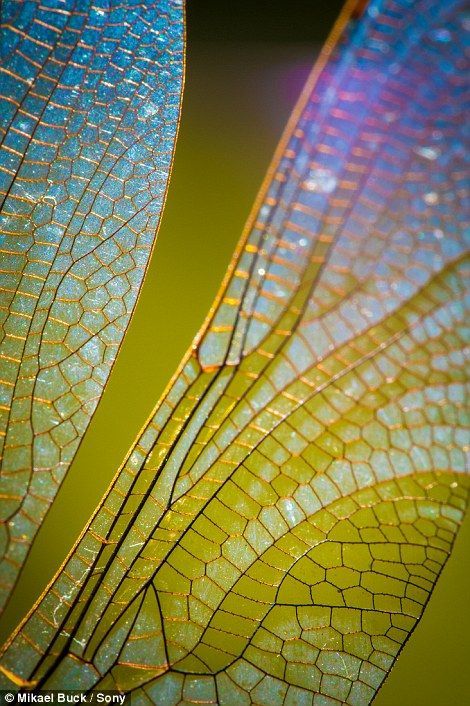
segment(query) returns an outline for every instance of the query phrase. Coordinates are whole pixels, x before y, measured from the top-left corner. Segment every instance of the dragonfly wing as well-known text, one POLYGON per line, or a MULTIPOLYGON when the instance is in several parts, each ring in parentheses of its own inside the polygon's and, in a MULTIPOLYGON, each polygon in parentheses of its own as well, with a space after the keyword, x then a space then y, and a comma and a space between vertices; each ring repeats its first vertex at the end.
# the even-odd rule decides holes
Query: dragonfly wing
POLYGON ((182 77, 182 7, 174 0, 151 2, 34 2, 29 0, 2 3, 0 91, 0 187, 2 276, 0 317, 2 326, 0 347, 2 408, 1 429, 2 604, 8 598, 36 532, 49 507, 74 456, 104 388, 137 299, 157 229, 170 170, 178 119, 182 77))

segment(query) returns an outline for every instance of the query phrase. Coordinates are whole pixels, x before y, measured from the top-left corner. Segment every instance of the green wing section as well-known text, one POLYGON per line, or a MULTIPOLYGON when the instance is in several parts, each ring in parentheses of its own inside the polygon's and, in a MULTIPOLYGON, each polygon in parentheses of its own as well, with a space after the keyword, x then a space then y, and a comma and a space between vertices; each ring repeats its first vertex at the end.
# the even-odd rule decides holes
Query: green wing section
POLYGON ((204 328, 125 461, 109 491, 58 575, 4 649, 1 668, 7 688, 115 689, 132 693, 135 703, 175 706, 198 703, 317 706, 369 704, 419 619, 450 550, 466 507, 469 480, 464 453, 468 444, 465 357, 469 263, 463 232, 463 87, 461 5, 424 0, 420 2, 372 2, 362 20, 348 20, 352 5, 344 11, 295 111, 219 297, 204 328))
POLYGON ((0 452, 1 456, 0 533, 0 608, 9 597, 36 533, 72 461, 102 393, 132 313, 155 238, 168 181, 178 120, 182 77, 182 6, 175 0, 110 2, 10 0, 2 3, 0 61, 0 327, 0 452))

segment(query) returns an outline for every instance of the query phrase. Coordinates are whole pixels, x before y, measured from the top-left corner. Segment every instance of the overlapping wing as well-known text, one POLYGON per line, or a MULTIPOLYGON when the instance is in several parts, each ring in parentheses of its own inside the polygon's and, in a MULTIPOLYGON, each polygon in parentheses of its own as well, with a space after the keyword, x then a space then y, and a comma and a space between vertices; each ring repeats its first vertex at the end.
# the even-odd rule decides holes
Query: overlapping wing
POLYGON ((136 1, 8 0, 1 7, 0 125, 1 289, 0 316, 2 329, 0 347, 1 429, 1 569, 0 606, 7 600, 36 532, 57 491, 97 405, 135 305, 157 229, 170 170, 178 120, 182 77, 182 8, 179 0, 136 1))
POLYGON ((419 618, 450 550, 464 512, 469 483, 464 453, 468 443, 465 360, 468 277, 464 228, 464 103, 463 22, 460 2, 374 0, 360 22, 347 21, 353 4, 345 9, 291 121, 220 296, 203 331, 126 460, 111 489, 56 579, 5 648, 1 667, 6 684, 27 688, 113 688, 132 693, 137 703, 202 703, 283 705, 369 704, 419 618))

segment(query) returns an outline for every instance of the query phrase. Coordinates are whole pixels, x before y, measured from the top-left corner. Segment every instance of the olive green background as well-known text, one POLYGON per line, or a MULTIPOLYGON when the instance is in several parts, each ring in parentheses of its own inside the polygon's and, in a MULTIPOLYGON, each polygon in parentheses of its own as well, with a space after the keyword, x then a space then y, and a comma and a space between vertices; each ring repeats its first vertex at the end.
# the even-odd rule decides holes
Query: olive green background
MULTIPOLYGON (((188 0, 188 48, 185 99, 174 169, 160 234, 138 306, 105 393, 73 465, 38 536, 15 593, 2 620, 2 633, 5 637, 31 605, 56 570, 92 512, 200 326, 216 292, 282 130, 316 54, 340 6, 338 1, 232 3, 203 0, 188 0)), ((470 703, 470 570, 470 516, 461 530, 454 549, 423 618, 374 703, 379 706, 458 706, 470 703)))

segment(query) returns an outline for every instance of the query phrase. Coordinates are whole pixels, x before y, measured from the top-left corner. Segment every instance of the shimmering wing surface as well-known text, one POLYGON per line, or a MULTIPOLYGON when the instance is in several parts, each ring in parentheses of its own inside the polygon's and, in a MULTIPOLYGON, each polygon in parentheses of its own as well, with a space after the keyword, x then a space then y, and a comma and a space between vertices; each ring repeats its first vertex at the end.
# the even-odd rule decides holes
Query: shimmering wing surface
POLYGON ((368 705, 418 620, 449 553, 464 512, 469 482, 463 455, 469 439, 465 405, 466 250, 463 232, 464 118, 465 70, 460 2, 389 0, 372 2, 361 21, 347 20, 351 5, 343 13, 288 128, 219 299, 205 327, 129 455, 108 494, 58 576, 6 647, 1 665, 6 685, 30 688, 115 688, 133 693, 137 703, 175 705, 205 703, 283 706, 368 705))
POLYGON ((0 119, 1 295, 0 385, 1 389, 1 571, 0 606, 7 599, 37 530, 58 489, 99 400, 133 310, 154 241, 168 179, 178 121, 182 74, 182 8, 179 0, 140 1, 9 0, 1 5, 0 119))

